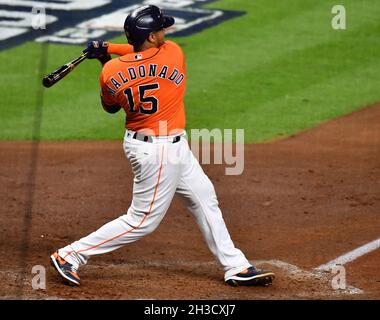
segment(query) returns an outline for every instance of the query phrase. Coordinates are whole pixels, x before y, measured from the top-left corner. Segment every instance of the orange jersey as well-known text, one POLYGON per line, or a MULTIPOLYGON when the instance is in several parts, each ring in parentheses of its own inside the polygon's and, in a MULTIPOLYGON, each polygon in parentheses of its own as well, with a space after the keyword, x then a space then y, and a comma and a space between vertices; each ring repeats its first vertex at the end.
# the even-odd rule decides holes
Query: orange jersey
POLYGON ((100 77, 101 92, 103 101, 108 105, 114 105, 118 104, 126 111, 126 122, 125 127, 130 130, 137 131, 152 135, 166 135, 173 134, 183 131, 185 127, 185 118, 184 99, 186 80, 185 59, 181 48, 175 43, 167 40, 162 46, 135 53, 130 45, 120 45, 110 44, 107 52, 118 54, 123 56, 111 60, 104 65, 100 77))

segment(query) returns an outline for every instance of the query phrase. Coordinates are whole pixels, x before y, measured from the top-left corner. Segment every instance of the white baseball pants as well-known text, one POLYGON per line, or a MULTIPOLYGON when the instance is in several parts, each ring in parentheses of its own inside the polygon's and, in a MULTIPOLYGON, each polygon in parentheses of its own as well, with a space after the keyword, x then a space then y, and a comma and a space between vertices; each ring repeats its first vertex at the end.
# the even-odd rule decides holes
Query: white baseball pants
POLYGON ((60 256, 77 268, 87 263, 90 256, 112 251, 139 239, 155 230, 167 212, 175 193, 186 200, 187 206, 194 216, 210 249, 224 269, 226 278, 242 271, 251 266, 249 262, 241 251, 234 246, 222 216, 213 185, 192 153, 184 134, 178 142, 173 143, 173 136, 163 137, 153 137, 153 142, 145 142, 132 138, 133 132, 127 130, 124 139, 124 151, 131 164, 134 175, 133 194, 132 203, 126 214, 106 224, 96 231, 85 237, 59 250, 60 256))

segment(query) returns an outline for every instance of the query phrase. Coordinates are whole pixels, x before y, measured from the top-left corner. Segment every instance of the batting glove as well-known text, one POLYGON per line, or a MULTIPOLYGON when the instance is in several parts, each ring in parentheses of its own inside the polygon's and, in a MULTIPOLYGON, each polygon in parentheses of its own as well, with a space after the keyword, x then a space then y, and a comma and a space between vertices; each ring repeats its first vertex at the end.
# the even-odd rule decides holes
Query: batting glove
POLYGON ((108 47, 108 42, 101 40, 94 40, 96 41, 91 41, 87 43, 87 48, 83 50, 83 53, 87 53, 87 58, 90 59, 97 59, 102 58, 108 55, 107 51, 108 47))

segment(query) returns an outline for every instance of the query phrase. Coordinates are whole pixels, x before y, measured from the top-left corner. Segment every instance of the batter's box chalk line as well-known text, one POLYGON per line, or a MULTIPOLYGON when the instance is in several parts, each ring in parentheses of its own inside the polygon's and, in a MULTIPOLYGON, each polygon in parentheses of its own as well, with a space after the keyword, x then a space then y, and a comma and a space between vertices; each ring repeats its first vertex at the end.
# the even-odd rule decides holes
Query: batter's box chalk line
MULTIPOLYGON (((322 271, 315 269, 312 271, 303 270, 295 265, 283 261, 277 260, 259 260, 254 262, 259 266, 266 265, 271 265, 280 269, 289 277, 293 279, 297 279, 308 280, 306 279, 321 281, 329 284, 332 273, 327 270, 322 271)), ((346 295, 361 294, 365 292, 360 289, 353 286, 347 285, 345 289, 334 290, 331 285, 331 290, 327 291, 319 292, 313 292, 312 295, 346 295)), ((311 295, 308 292, 307 295, 311 295)))
POLYGON ((332 267, 339 265, 343 265, 347 263, 351 262, 360 257, 372 251, 377 250, 380 246, 380 238, 379 238, 347 253, 342 255, 335 259, 331 261, 316 268, 315 270, 320 271, 326 271, 331 270, 332 267))

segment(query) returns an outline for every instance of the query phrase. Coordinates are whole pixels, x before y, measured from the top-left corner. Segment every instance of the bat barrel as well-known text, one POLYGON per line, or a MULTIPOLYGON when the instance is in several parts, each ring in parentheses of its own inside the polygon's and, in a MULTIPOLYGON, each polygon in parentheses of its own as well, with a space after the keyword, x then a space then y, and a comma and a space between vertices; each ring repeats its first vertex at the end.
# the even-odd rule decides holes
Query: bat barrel
POLYGON ((43 78, 43 82, 42 82, 45 87, 50 87, 54 84, 60 80, 69 73, 72 69, 72 65, 70 64, 66 64, 43 78))
POLYGON ((76 66, 87 58, 87 54, 82 54, 81 56, 74 60, 64 65, 51 73, 43 78, 42 83, 44 87, 48 88, 52 86, 57 82, 59 81, 74 69, 76 66))

